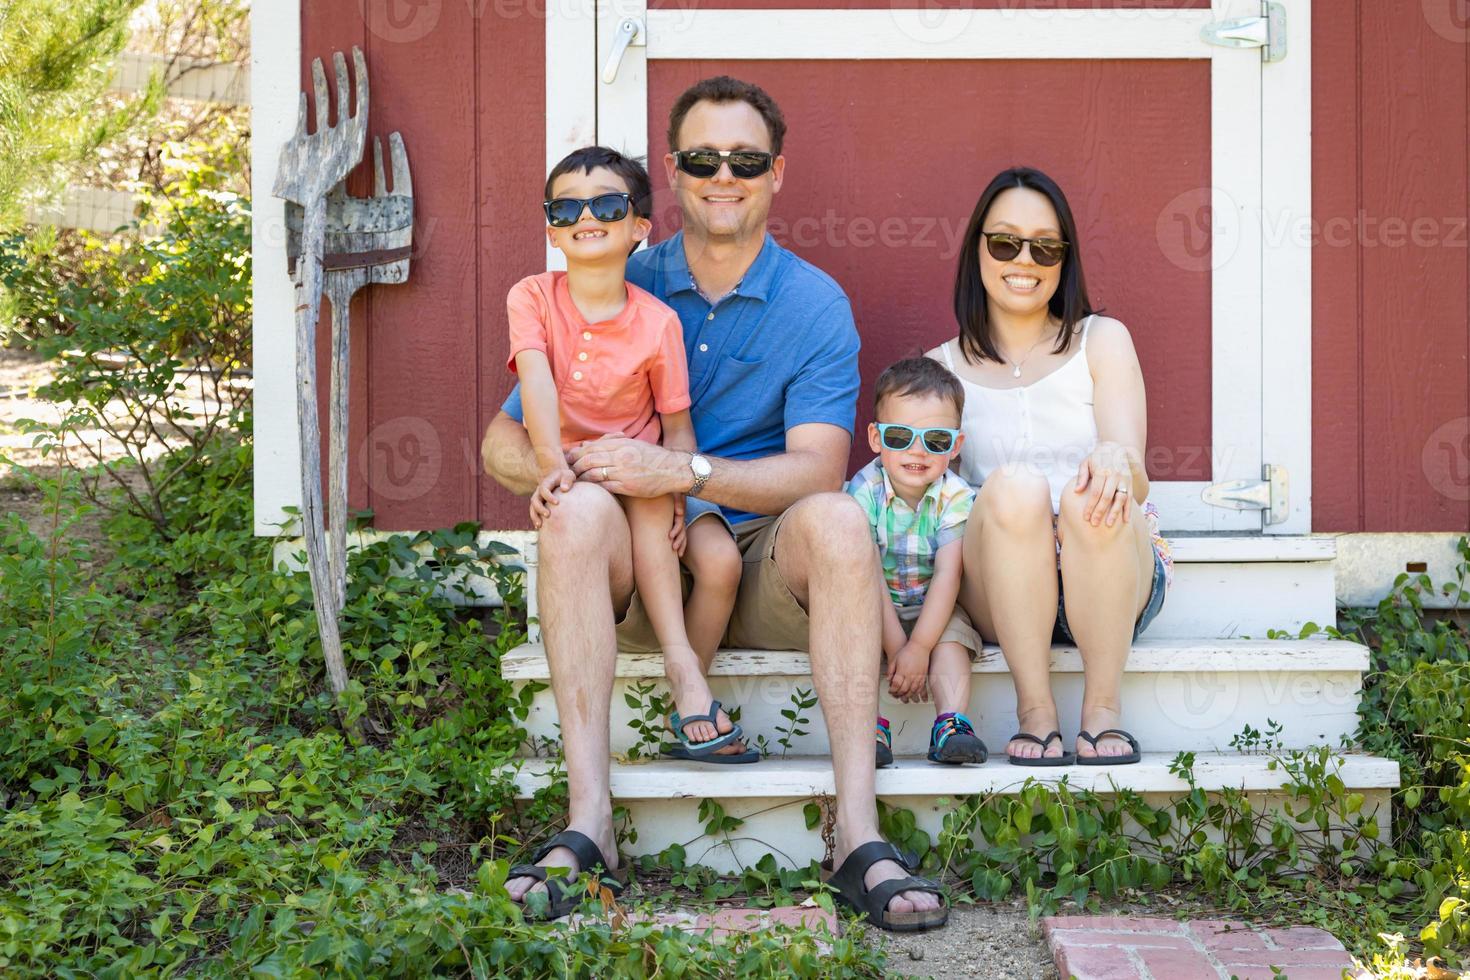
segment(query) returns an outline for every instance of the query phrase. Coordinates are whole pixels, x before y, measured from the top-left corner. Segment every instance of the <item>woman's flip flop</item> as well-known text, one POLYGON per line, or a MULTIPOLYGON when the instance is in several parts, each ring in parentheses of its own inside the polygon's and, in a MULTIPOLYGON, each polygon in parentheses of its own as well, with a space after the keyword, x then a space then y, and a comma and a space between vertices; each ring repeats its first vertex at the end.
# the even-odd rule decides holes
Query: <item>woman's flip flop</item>
MULTIPOLYGON (((1073 765, 1076 760, 1074 754, 1064 750, 1059 757, 1048 757, 1044 755, 1034 758, 1019 757, 1006 753, 1011 765, 1033 767, 1057 767, 1073 765)), ((1024 732, 1018 732, 1007 741, 1028 741, 1041 746, 1043 754, 1052 740, 1061 740, 1061 732, 1053 731, 1043 739, 1024 732)))
POLYGON ((1124 755, 1113 755, 1077 756, 1077 765, 1092 766, 1125 765, 1138 763, 1141 759, 1140 744, 1133 735, 1126 731, 1118 729, 1107 729, 1093 735, 1086 731, 1079 731, 1078 737, 1088 742, 1096 752, 1098 741, 1106 736, 1114 736, 1125 739, 1132 749, 1131 753, 1124 755))

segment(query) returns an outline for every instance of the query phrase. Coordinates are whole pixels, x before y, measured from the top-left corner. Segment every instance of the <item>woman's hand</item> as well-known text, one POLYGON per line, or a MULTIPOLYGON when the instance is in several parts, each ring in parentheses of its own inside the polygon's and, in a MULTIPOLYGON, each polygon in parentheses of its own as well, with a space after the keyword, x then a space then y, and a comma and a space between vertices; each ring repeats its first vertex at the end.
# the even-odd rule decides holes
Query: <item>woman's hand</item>
POLYGON ((550 508, 557 505, 556 493, 569 491, 576 481, 576 474, 564 464, 558 468, 554 468, 544 475, 533 492, 530 501, 530 514, 532 527, 539 530, 542 524, 550 515, 550 508))
POLYGON ((1095 527, 1104 522, 1111 528, 1120 518, 1125 524, 1129 521, 1133 504, 1132 494, 1133 471, 1129 454, 1125 447, 1115 442, 1100 442, 1080 465, 1074 492, 1088 495, 1083 512, 1084 519, 1095 527))

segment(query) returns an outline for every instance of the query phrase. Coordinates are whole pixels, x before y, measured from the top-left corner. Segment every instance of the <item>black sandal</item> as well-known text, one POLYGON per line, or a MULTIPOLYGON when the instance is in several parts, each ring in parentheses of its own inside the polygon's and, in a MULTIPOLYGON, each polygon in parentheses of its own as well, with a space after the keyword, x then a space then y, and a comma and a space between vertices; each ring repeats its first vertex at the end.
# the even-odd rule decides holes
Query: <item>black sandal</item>
POLYGON ((1092 766, 1121 765, 1135 764, 1141 761, 1140 744, 1133 735, 1126 731, 1118 729, 1106 729, 1094 735, 1086 731, 1079 731, 1078 737, 1088 742, 1096 753, 1098 740, 1110 735, 1125 739, 1132 749, 1131 754, 1107 756, 1096 755, 1092 756, 1077 756, 1077 765, 1092 766))
POLYGON ((546 884, 549 904, 545 912, 534 909, 524 899, 520 903, 524 918, 536 920, 551 920, 561 918, 579 906, 588 896, 587 890, 578 883, 581 871, 595 872, 604 886, 615 896, 621 894, 627 881, 627 867, 621 864, 616 871, 606 871, 606 859, 594 841, 582 833, 572 830, 566 830, 550 838, 536 851, 530 864, 521 864, 511 868, 506 880, 522 877, 531 877, 546 884), (564 847, 573 852, 580 870, 572 875, 549 876, 547 868, 534 864, 559 847, 564 847))
MULTIPOLYGON (((1064 750, 1059 757, 1048 757, 1044 755, 1034 758, 1019 757, 1006 753, 1009 763, 1017 766, 1040 767, 1057 767, 1073 765, 1077 761, 1073 753, 1064 750)), ((1060 741, 1062 737, 1060 731, 1053 731, 1043 739, 1025 732, 1018 732, 1007 741, 1027 741, 1040 745, 1043 753, 1053 739, 1060 741)))
POLYGON ((678 740, 678 744, 667 744, 661 747, 661 753, 664 757, 682 760, 725 765, 750 764, 760 762, 760 754, 756 749, 748 747, 745 752, 719 754, 718 750, 743 739, 745 735, 740 725, 732 722, 731 730, 705 742, 691 742, 684 730, 685 726, 694 722, 706 722, 717 727, 717 718, 721 708, 721 701, 712 700, 709 712, 703 715, 692 715, 682 719, 676 711, 669 715, 669 725, 678 740))
POLYGON ((840 868, 833 872, 828 861, 823 863, 822 879, 836 890, 836 897, 844 905, 866 915, 871 923, 885 930, 899 932, 920 931, 944 926, 948 920, 949 904, 938 884, 930 879, 914 876, 884 881, 870 890, 865 886, 864 875, 872 865, 881 861, 892 861, 911 871, 912 865, 895 846, 886 841, 876 840, 863 844, 851 852, 840 868), (905 891, 927 892, 940 896, 942 903, 938 909, 915 912, 890 912, 886 906, 894 896, 905 891))

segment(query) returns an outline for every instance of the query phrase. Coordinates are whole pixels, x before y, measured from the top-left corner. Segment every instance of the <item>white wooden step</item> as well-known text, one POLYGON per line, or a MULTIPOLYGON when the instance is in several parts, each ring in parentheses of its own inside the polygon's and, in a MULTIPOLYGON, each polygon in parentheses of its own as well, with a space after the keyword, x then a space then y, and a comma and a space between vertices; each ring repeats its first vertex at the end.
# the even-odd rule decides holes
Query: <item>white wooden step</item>
MULTIPOLYGON (((1147 748, 1165 752, 1226 750, 1247 725, 1264 732, 1272 720, 1282 727, 1277 739, 1286 748, 1341 744, 1355 733, 1362 672, 1368 667, 1368 650, 1360 644, 1329 640, 1273 641, 1218 640, 1186 642, 1144 639, 1135 645, 1126 667, 1123 686, 1124 724, 1147 748)), ((711 669, 711 689, 725 705, 741 707, 740 722, 752 739, 762 735, 773 746, 791 723, 780 714, 791 707, 795 691, 813 689, 807 656, 798 652, 721 650, 711 669)), ((1001 746, 1016 729, 1014 687, 998 647, 987 647, 973 667, 969 715, 982 739, 991 747, 1001 746)), ((642 715, 628 706, 626 697, 651 682, 666 692, 660 655, 620 654, 617 661, 611 723, 612 751, 625 754, 639 741, 631 722, 642 715)), ((1083 685, 1081 654, 1075 647, 1052 648, 1053 684, 1065 736, 1076 735, 1083 685)), ((901 704, 884 693, 878 710, 891 721, 897 754, 923 754, 934 715, 932 704, 901 704)), ((518 689, 528 682, 549 682, 550 673, 541 645, 527 644, 507 653, 502 662, 502 675, 518 689)), ((555 704, 549 689, 535 693, 526 726, 538 742, 558 738, 555 704)), ((803 712, 805 734, 790 740, 791 752, 824 756, 829 750, 820 704, 803 712)))
MULTIPOLYGON (((610 790, 615 801, 627 808, 638 839, 623 845, 626 855, 655 854, 674 843, 685 845, 690 862, 705 864, 729 874, 771 852, 785 866, 800 866, 823 856, 819 833, 805 829, 804 804, 836 792, 829 758, 816 757, 768 758, 754 765, 720 766, 665 760, 634 764, 613 763, 610 790), (746 821, 726 841, 707 838, 698 810, 701 800, 718 800, 727 814, 746 821)), ((1022 768, 995 757, 983 766, 944 767, 919 758, 899 758, 893 767, 876 772, 876 795, 890 805, 914 811, 918 825, 936 839, 946 813, 953 811, 956 797, 978 794, 1016 793, 1028 779, 1109 794, 1125 788, 1142 794, 1155 807, 1188 791, 1188 783, 1172 772, 1173 753, 1147 752, 1137 766, 1022 768)), ((1263 755, 1197 754, 1193 770, 1197 786, 1208 792, 1229 788, 1251 791, 1259 807, 1279 805, 1289 775, 1263 755)), ((1399 767, 1395 761, 1359 754, 1340 755, 1335 770, 1349 791, 1365 795, 1365 813, 1376 814, 1386 840, 1389 792, 1399 785, 1399 767)), ((564 775, 543 760, 525 760, 514 777, 521 799, 564 775)))

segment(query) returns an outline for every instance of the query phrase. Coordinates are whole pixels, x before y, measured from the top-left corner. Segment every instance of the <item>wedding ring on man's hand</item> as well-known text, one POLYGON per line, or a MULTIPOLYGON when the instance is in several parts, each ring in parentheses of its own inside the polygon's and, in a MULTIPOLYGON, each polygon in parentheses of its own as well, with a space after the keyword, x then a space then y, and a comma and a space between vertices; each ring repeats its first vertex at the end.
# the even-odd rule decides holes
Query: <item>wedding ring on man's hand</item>
POLYGON ((602 466, 601 470, 603 482, 607 482, 609 478, 608 475, 608 466, 602 466))
POLYGON ((1127 494, 1131 493, 1131 488, 1127 487, 1119 487, 1115 490, 1115 494, 1118 493, 1127 494))

